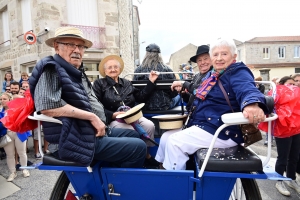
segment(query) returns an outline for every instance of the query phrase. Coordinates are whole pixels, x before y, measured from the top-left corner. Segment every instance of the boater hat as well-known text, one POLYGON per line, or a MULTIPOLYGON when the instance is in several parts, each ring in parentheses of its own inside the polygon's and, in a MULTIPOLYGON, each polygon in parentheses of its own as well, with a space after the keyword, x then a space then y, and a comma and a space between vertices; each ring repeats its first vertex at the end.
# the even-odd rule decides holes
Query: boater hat
POLYGON ((109 55, 102 59, 99 65, 99 72, 102 77, 103 77, 107 76, 105 75, 104 64, 109 60, 117 60, 120 64, 121 65, 120 68, 120 72, 121 74, 124 68, 124 63, 122 59, 122 58, 117 55, 109 55))
POLYGON ((197 62, 196 60, 198 56, 205 53, 209 53, 209 46, 205 45, 202 45, 198 47, 197 50, 196 55, 190 58, 190 62, 191 61, 195 63, 197 62))
POLYGON ((142 110, 141 112, 142 107, 146 104, 142 103, 140 104, 139 104, 130 109, 131 110, 126 111, 126 113, 115 116, 117 117, 115 118, 122 119, 128 124, 130 124, 136 121, 142 117, 143 117, 142 110))
POLYGON ((173 129, 177 129, 182 127, 183 126, 183 122, 187 115, 180 115, 172 114, 174 115, 169 114, 171 115, 162 115, 151 117, 157 119, 158 119, 159 123, 160 129, 169 129, 167 130, 173 129))
POLYGON ((53 44, 54 41, 60 38, 74 38, 82 40, 85 44, 83 45, 89 48, 94 44, 90 41, 84 38, 83 33, 81 30, 75 27, 60 27, 55 30, 55 37, 47 39, 45 42, 48 46, 53 47, 54 47, 53 44))

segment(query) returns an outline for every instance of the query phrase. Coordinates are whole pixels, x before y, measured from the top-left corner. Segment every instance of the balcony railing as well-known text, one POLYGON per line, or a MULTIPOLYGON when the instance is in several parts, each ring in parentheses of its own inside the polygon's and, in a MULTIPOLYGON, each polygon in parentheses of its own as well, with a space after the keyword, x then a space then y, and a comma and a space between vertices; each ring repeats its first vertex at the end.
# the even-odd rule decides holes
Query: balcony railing
POLYGON ((101 49, 106 48, 105 43, 105 27, 86 26, 81 25, 67 24, 60 24, 63 26, 68 26, 75 27, 81 29, 83 33, 85 38, 88 40, 90 40, 93 44, 92 48, 94 48, 101 49))

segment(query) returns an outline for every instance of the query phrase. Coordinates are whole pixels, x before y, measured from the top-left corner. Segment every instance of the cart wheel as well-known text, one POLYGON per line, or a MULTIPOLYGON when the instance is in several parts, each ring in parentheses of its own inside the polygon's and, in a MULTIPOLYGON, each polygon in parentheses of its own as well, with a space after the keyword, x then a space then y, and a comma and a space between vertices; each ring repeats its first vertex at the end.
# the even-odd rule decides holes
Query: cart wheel
POLYGON ((67 176, 64 171, 60 174, 60 175, 52 191, 50 198, 50 200, 64 200, 67 193, 68 185, 69 187, 70 182, 67 176))
POLYGON ((262 200, 259 189, 255 180, 253 179, 237 179, 236 184, 235 184, 229 200, 262 200))

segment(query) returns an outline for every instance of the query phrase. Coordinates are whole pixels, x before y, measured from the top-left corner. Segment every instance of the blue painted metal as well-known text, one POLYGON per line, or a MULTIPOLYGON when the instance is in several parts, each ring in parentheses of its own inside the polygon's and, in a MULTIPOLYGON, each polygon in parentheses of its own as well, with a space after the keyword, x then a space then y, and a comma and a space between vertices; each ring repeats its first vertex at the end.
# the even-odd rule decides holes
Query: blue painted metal
POLYGON ((190 179, 194 176, 194 172, 189 170, 185 171, 174 171, 160 170, 138 169, 124 169, 101 168, 101 173, 103 178, 105 191, 108 195, 108 184, 113 184, 114 188, 114 192, 120 194, 120 196, 111 196, 107 199, 116 200, 162 200, 166 199, 179 200, 193 200, 193 183, 190 179))
POLYGON ((268 165, 264 167, 263 170, 265 174, 267 177, 267 179, 272 180, 284 180, 288 181, 292 180, 292 179, 284 177, 285 176, 282 176, 276 172, 275 171, 271 166, 268 165))

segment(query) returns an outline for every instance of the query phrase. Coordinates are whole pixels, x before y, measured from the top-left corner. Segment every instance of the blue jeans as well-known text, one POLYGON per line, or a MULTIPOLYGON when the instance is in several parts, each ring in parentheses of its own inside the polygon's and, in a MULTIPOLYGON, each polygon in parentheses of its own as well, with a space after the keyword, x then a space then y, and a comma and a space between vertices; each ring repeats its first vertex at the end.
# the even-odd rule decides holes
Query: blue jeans
POLYGON ((94 159, 99 160, 105 161, 109 162, 118 167, 127 168, 140 168, 143 166, 144 160, 146 156, 146 145, 144 141, 140 139, 139 133, 133 130, 127 129, 112 128, 108 132, 106 137, 100 137, 96 138, 96 142, 95 149, 94 159))
POLYGON ((175 96, 177 97, 172 98, 172 101, 169 107, 169 109, 171 109, 177 106, 178 106, 182 105, 180 104, 181 100, 180 95, 175 96))

